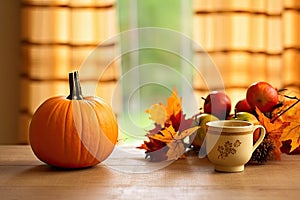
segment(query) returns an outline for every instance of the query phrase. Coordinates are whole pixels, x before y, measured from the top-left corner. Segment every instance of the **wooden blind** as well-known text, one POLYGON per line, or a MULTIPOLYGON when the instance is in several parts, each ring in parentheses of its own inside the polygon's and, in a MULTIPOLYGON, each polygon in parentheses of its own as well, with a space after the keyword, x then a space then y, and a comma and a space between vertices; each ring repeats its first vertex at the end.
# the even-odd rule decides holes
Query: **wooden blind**
POLYGON ((21 5, 22 13, 22 41, 21 46, 22 50, 21 85, 20 118, 20 124, 19 143, 27 143, 28 131, 28 126, 31 118, 34 112, 43 101, 52 96, 63 95, 68 95, 68 73, 73 70, 79 70, 83 92, 102 97, 110 104, 113 93, 119 74, 119 60, 113 61, 118 52, 118 44, 116 40, 109 39, 117 33, 117 20, 115 0, 23 0, 21 5))
MULTIPOLYGON (((201 44, 211 57, 222 77, 226 91, 230 94, 234 102, 244 97, 246 89, 250 84, 256 81, 267 81, 276 87, 281 88, 288 88, 299 91, 300 85, 300 5, 298 0, 263 0, 259 1, 253 0, 228 0, 224 1, 220 0, 194 0, 193 10, 194 14, 194 39, 197 43, 201 44)), ((206 68, 206 72, 202 78, 196 76, 194 80, 194 86, 200 97, 205 95, 207 91, 205 84, 205 76, 213 76, 210 72, 209 68, 214 67, 210 62, 206 62, 205 55, 201 49, 196 49, 195 57, 199 62, 200 67, 206 68)))
MULTIPOLYGON (((120 74, 120 62, 116 57, 119 47, 118 41, 109 39, 117 33, 117 17, 115 0, 22 0, 22 65, 20 74, 22 91, 20 105, 20 127, 19 142, 27 143, 28 125, 34 111, 43 101, 51 96, 68 94, 68 85, 67 76, 68 72, 79 68, 83 91, 90 94, 96 90, 95 94, 104 98, 110 103, 120 74)), ((216 67, 222 77, 226 91, 228 92, 234 103, 245 96, 245 90, 251 83, 262 80, 267 81, 279 88, 286 87, 296 91, 300 90, 300 5, 298 0, 208 0, 193 0, 193 40, 204 48, 195 50, 195 58, 197 65, 203 69, 201 76, 194 74, 194 88, 199 98, 206 95, 208 91, 205 81, 205 77, 213 77, 211 68, 216 67), (213 62, 209 61, 203 49, 208 53, 213 62)), ((116 112, 121 109, 114 107, 116 112)))

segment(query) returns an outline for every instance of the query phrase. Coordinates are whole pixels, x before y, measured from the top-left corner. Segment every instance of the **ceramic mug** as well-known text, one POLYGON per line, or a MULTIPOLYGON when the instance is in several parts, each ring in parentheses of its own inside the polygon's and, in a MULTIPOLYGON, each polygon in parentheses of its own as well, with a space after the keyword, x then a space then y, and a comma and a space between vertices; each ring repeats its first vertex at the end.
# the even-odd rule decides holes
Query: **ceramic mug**
POLYGON ((253 152, 259 145, 263 140, 265 136, 266 131, 264 127, 260 125, 255 125, 251 122, 236 120, 221 120, 217 121, 212 121, 207 123, 206 146, 206 150, 208 154, 208 158, 214 165, 216 171, 227 172, 237 172, 244 171, 244 166, 251 158, 253 152), (259 139, 253 145, 253 132, 257 129, 261 129, 259 139))

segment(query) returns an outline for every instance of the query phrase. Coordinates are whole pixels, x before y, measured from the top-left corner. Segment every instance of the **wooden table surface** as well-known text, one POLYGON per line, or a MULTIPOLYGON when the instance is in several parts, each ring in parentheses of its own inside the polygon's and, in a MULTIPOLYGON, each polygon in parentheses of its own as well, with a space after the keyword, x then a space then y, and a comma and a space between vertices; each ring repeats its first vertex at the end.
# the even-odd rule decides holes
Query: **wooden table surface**
POLYGON ((4 145, 0 147, 0 200, 15 199, 51 199, 55 200, 64 199, 84 199, 88 200, 95 199, 195 199, 289 199, 300 199, 300 155, 283 155, 281 161, 270 161, 263 165, 257 165, 251 164, 246 166, 244 172, 238 173, 219 173, 214 171, 212 166, 206 158, 200 159, 195 155, 188 156, 186 159, 176 161, 163 166, 159 164, 152 165, 139 154, 131 153, 115 153, 110 157, 108 162, 100 164, 94 167, 80 170, 61 170, 53 168, 39 161, 33 154, 29 146, 25 145, 4 145))

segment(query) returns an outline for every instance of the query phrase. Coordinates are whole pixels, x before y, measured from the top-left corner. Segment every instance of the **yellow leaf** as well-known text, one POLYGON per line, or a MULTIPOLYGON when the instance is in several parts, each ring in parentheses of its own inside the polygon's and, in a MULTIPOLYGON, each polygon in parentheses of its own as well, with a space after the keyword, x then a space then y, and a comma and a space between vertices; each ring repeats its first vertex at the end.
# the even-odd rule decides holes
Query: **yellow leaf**
POLYGON ((300 143, 300 122, 298 121, 294 121, 289 123, 291 124, 287 127, 283 129, 283 132, 281 136, 280 140, 283 141, 291 140, 291 147, 290 152, 291 152, 297 148, 299 147, 300 143))
POLYGON ((283 111, 288 110, 283 114, 281 116, 281 120, 284 121, 288 121, 299 120, 300 116, 300 103, 298 103, 298 101, 289 100, 284 102, 282 107, 279 108, 274 110, 273 113, 279 113, 283 111), (292 106, 294 107, 291 107, 292 106))
POLYGON ((282 122, 276 121, 272 123, 270 119, 265 116, 264 113, 262 113, 256 106, 256 112, 258 115, 258 119, 261 124, 265 127, 267 132, 268 132, 268 134, 274 135, 278 134, 281 135, 282 131, 282 122))
POLYGON ((273 122, 268 118, 257 108, 256 107, 256 112, 258 115, 258 119, 261 125, 263 125, 265 128, 269 138, 273 141, 276 148, 275 147, 275 152, 274 152, 277 159, 278 159, 279 161, 281 152, 280 148, 282 145, 282 140, 280 139, 284 129, 290 125, 290 123, 288 122, 283 122, 279 120, 277 120, 273 122))
POLYGON ((163 104, 155 104, 153 105, 152 105, 151 109, 147 109, 146 112, 146 113, 150 114, 150 117, 148 117, 156 123, 162 126, 163 127, 167 119, 167 114, 166 109, 163 104))
POLYGON ((166 160, 175 160, 179 158, 183 155, 185 151, 185 147, 183 139, 184 139, 194 133, 200 126, 198 126, 192 127, 181 132, 175 132, 174 128, 171 126, 162 129, 159 133, 152 135, 147 136, 152 139, 158 140, 165 143, 169 148, 167 152, 167 155, 168 159, 166 160))
POLYGON ((292 100, 287 100, 283 101, 282 106, 281 106, 273 111, 274 116, 272 117, 277 120, 274 122, 278 122, 284 124, 284 123, 289 125, 287 126, 282 128, 282 133, 280 139, 280 141, 284 142, 285 141, 291 140, 291 144, 290 152, 291 152, 299 147, 300 143, 300 121, 299 123, 300 115, 300 105, 299 100, 300 99, 296 98, 292 100), (280 117, 277 116, 280 115, 280 117))
POLYGON ((149 135, 149 138, 155 139, 160 141, 162 142, 169 143, 173 141, 174 140, 174 136, 177 134, 172 126, 168 126, 170 127, 167 127, 161 130, 160 132, 153 135, 149 135))

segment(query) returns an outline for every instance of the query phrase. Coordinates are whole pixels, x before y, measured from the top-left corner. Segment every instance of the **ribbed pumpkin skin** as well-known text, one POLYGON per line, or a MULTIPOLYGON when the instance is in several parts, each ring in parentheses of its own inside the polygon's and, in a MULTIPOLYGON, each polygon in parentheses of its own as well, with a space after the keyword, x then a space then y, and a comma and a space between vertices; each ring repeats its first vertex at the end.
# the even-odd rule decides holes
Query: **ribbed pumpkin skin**
POLYGON ((118 135, 118 125, 114 114, 110 106, 101 99, 96 97, 87 97, 82 100, 70 100, 62 97, 54 97, 47 100, 38 108, 34 114, 30 124, 29 135, 30 144, 35 155, 42 161, 53 166, 65 168, 82 168, 96 165, 106 159, 112 152, 117 141, 118 135))

